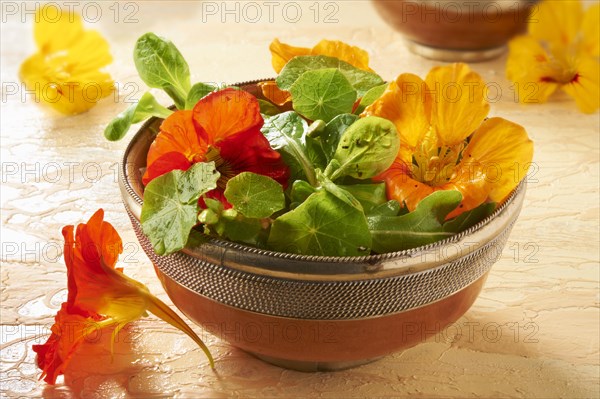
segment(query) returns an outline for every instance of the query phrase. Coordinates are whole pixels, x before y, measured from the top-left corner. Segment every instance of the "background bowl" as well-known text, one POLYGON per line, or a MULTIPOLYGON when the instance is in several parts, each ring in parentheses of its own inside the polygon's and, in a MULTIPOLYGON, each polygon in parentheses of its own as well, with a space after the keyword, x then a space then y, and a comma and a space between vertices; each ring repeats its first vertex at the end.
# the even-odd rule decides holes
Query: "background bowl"
MULTIPOLYGON (((523 203, 526 185, 522 183, 490 217, 466 231, 434 244, 410 250, 379 255, 356 257, 335 257, 305 256, 273 252, 215 239, 196 247, 165 256, 156 255, 139 222, 141 212, 143 188, 141 179, 148 149, 162 121, 154 118, 143 125, 133 138, 125 152, 120 175, 120 185, 125 205, 140 244, 153 263, 158 277, 173 303, 192 320, 209 332, 262 359, 283 367, 306 371, 335 370, 354 366, 415 345, 454 322, 468 310, 480 292, 491 267, 500 256, 523 203)), ((254 81, 236 84, 256 95, 260 94, 254 81)))
POLYGON ((425 57, 449 62, 460 61, 470 62, 487 60, 502 54, 509 39, 518 34, 525 32, 531 11, 537 1, 531 0, 497 1, 488 0, 470 1, 393 0, 373 0, 374 6, 384 20, 407 38, 409 47, 412 51, 425 57))

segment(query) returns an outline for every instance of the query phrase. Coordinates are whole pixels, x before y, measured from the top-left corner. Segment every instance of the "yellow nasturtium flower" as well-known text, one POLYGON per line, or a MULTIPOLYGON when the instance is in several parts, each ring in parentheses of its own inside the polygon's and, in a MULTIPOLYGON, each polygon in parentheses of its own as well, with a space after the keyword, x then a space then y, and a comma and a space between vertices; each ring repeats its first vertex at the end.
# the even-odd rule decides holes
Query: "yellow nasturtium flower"
POLYGON ((107 41, 97 31, 85 30, 80 15, 51 6, 43 6, 37 10, 34 29, 34 36, 38 51, 22 63, 20 70, 20 77, 29 90, 35 90, 36 101, 42 101, 64 114, 76 114, 89 110, 101 99, 111 94, 114 89, 114 82, 109 74, 99 70, 112 62, 107 41))
POLYGON ((515 83, 515 89, 522 103, 543 103, 559 88, 575 99, 577 105, 582 112, 595 113, 600 106, 600 63, 598 58, 600 54, 600 5, 596 4, 584 12, 581 2, 566 0, 557 1, 545 0, 540 3, 536 13, 532 15, 528 28, 528 34, 519 36, 509 42, 509 54, 506 69, 508 79, 515 83))
POLYGON ((490 107, 486 97, 486 86, 482 78, 464 63, 432 68, 425 80, 413 74, 405 73, 392 82, 381 97, 365 109, 361 116, 378 116, 388 119, 395 124, 400 137, 401 146, 395 161, 390 168, 374 179, 386 182, 387 198, 396 200, 412 211, 422 199, 437 190, 456 190, 462 194, 463 200, 457 209, 450 214, 449 218, 474 208, 487 201, 502 203, 524 176, 531 162, 533 154, 533 144, 523 127, 502 118, 487 118, 490 107))

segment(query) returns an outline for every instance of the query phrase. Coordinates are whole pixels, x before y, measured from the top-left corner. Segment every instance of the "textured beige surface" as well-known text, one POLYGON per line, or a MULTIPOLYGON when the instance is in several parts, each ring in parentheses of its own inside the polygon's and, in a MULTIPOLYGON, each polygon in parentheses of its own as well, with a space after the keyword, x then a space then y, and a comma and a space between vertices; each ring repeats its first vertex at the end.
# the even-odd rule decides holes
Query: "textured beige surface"
MULTIPOLYGON (((122 205, 117 184, 117 163, 127 142, 109 143, 102 136, 103 126, 133 98, 140 98, 145 86, 137 79, 130 53, 136 38, 148 30, 172 38, 189 61, 194 81, 234 82, 273 75, 267 46, 274 36, 299 45, 311 45, 324 37, 344 40, 369 50, 373 68, 388 80, 403 71, 423 75, 436 63, 408 54, 399 35, 383 24, 367 2, 298 2, 286 7, 256 1, 262 16, 255 24, 256 10, 230 1, 226 6, 235 13, 224 14, 221 2, 186 2, 103 3, 99 22, 90 25, 102 31, 110 42, 115 61, 109 68, 119 85, 118 95, 79 117, 63 117, 35 104, 27 93, 10 94, 17 81, 18 64, 33 51, 32 15, 22 14, 23 3, 15 3, 18 15, 10 15, 4 7, 1 39, 2 97, 1 147, 2 170, 1 367, 1 396, 62 398, 149 397, 345 397, 599 397, 599 118, 578 113, 572 101, 561 94, 544 106, 523 106, 515 103, 509 83, 503 78, 504 59, 472 66, 500 90, 491 112, 524 125, 535 142, 535 161, 524 209, 500 261, 494 266, 482 294, 470 311, 453 326, 431 337, 427 343, 355 369, 333 373, 301 373, 270 366, 195 328, 212 349, 217 361, 217 371, 210 371, 200 350, 184 335, 152 317, 134 323, 118 336, 113 362, 108 351, 108 333, 81 348, 97 355, 93 357, 76 356, 62 383, 52 388, 39 381, 30 344, 44 341, 59 304, 65 299, 66 273, 61 256, 61 226, 85 221, 100 206, 126 242, 121 264, 127 273, 148 285, 152 291, 168 302, 148 260, 138 245, 122 205), (297 9, 303 11, 298 22, 292 23, 297 9)), ((93 8, 86 8, 88 19, 96 19, 93 8)), ((84 4, 75 2, 78 11, 84 4)))

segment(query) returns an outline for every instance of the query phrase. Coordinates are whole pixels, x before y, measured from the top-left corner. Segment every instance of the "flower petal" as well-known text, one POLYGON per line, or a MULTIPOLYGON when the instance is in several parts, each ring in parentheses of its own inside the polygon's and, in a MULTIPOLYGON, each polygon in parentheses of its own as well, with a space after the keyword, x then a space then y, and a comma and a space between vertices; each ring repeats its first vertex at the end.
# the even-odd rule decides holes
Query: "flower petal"
POLYGON ((487 92, 485 83, 482 78, 465 64, 461 63, 457 63, 446 66, 435 67, 429 72, 425 80, 432 94, 433 100, 431 123, 436 127, 445 144, 450 146, 459 144, 475 131, 489 113, 490 106, 486 98, 487 92))
POLYGON ((597 59, 589 58, 581 58, 577 64, 577 73, 575 79, 561 88, 575 99, 577 105, 582 112, 587 113, 595 113, 600 107, 600 64, 597 59))
POLYGON ((78 14, 70 12, 60 9, 56 3, 51 3, 38 8, 35 15, 34 36, 37 45, 41 53, 47 54, 56 52, 70 48, 73 44, 79 40, 84 30, 81 18, 78 14))
POLYGON ((462 161, 463 169, 471 164, 476 168, 480 168, 484 173, 486 181, 489 185, 489 200, 496 202, 502 202, 518 184, 524 176, 527 169, 531 163, 533 155, 533 143, 529 138, 524 128, 519 125, 504 119, 495 117, 486 120, 474 134, 464 152, 462 161))
POLYGON ((413 179, 410 172, 410 164, 408 164, 401 159, 397 158, 390 168, 381 174, 372 179, 376 181, 382 181, 386 183, 387 199, 398 201, 402 207, 406 206, 409 211, 413 211, 421 200, 436 190, 432 187, 413 179))
POLYGON ((269 81, 259 82, 258 85, 261 89, 263 96, 274 104, 281 106, 285 105, 287 103, 292 101, 291 93, 288 91, 280 90, 275 81, 271 80, 269 81))
POLYGON ((181 152, 169 152, 154 160, 150 166, 146 168, 146 170, 142 180, 143 184, 146 185, 155 178, 160 176, 173 170, 180 170, 187 171, 192 164, 181 152))
POLYGON ((399 133, 401 143, 410 148, 414 148, 417 144, 421 136, 429 130, 431 114, 432 100, 425 83, 420 77, 407 73, 399 75, 396 80, 391 83, 380 98, 366 108, 361 115, 363 117, 372 115, 388 119, 394 123, 399 133))
POLYGON ((435 188, 442 190, 455 190, 460 192, 463 198, 458 207, 447 215, 446 219, 450 219, 455 217, 462 213, 473 209, 484 203, 488 198, 491 187, 486 180, 486 176, 480 165, 464 163, 456 171, 456 176, 451 181, 435 188))
POLYGON ((600 56, 600 4, 595 4, 587 9, 584 16, 581 29, 582 31, 582 41, 580 45, 580 50, 584 55, 596 57, 600 56))
POLYGON ((551 46, 566 47, 575 40, 582 23, 583 15, 583 10, 581 1, 562 0, 556 1, 540 1, 533 10, 537 11, 531 16, 528 27, 529 33, 535 38, 539 40, 547 41, 551 46))
POLYGON ((276 37, 270 45, 269 48, 272 55, 272 65, 276 73, 279 73, 290 59, 296 56, 303 55, 310 55, 311 49, 303 47, 296 47, 280 42, 276 37))
POLYGON ((549 96, 556 91, 559 86, 559 81, 562 80, 562 73, 555 65, 549 61, 551 57, 535 38, 528 36, 520 36, 513 39, 509 42, 509 55, 507 61, 506 68, 507 78, 515 83, 512 88, 519 101, 523 103, 542 103, 546 102, 549 96))
POLYGON ((94 320, 75 314, 69 313, 65 302, 63 304, 55 317, 55 321, 51 329, 52 332, 46 343, 32 346, 33 351, 37 353, 37 365, 42 371, 40 378, 50 384, 55 384, 57 377, 64 372, 72 358, 77 348, 82 344, 87 333, 91 330, 95 331, 103 324, 94 322, 94 320))
POLYGON ((160 127, 160 131, 151 145, 148 152, 147 159, 147 166, 150 167, 159 158, 169 153, 178 152, 182 154, 192 163, 195 158, 204 156, 207 149, 207 143, 196 133, 196 128, 193 122, 191 109, 182 111, 176 111, 164 120, 160 127))
POLYGON ((310 55, 321 55, 335 57, 352 65, 360 69, 368 71, 373 71, 369 66, 369 56, 366 51, 358 47, 350 45, 340 41, 333 40, 326 40, 322 40, 310 50, 310 55))
POLYGON ((287 187, 290 171, 278 152, 272 149, 269 142, 261 132, 259 127, 253 129, 244 131, 219 142, 216 146, 219 150, 221 156, 232 170, 233 174, 236 175, 242 172, 251 172, 267 176, 279 182, 282 186, 287 187))
POLYGON ((209 145, 213 145, 230 136, 247 130, 260 129, 264 122, 260 113, 260 107, 256 98, 248 92, 231 88, 227 88, 207 95, 203 98, 194 106, 193 113, 193 121, 199 136, 209 145))

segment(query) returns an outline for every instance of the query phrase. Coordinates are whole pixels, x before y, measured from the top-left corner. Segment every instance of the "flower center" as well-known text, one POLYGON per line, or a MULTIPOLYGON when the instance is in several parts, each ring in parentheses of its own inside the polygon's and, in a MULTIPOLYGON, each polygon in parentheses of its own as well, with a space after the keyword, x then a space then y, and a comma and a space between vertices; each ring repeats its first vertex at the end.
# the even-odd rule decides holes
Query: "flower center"
POLYGON ((445 184, 455 178, 457 173, 456 168, 467 142, 452 146, 443 145, 439 146, 438 141, 434 136, 431 128, 413 153, 411 169, 412 177, 416 180, 434 187, 445 184))
POLYGON ((218 148, 209 145, 203 160, 205 162, 214 162, 216 168, 221 175, 217 183, 218 187, 223 190, 225 189, 228 181, 236 175, 236 172, 232 164, 222 157, 218 148))

